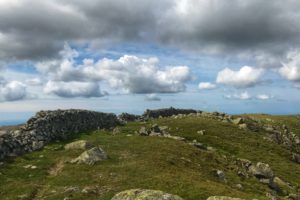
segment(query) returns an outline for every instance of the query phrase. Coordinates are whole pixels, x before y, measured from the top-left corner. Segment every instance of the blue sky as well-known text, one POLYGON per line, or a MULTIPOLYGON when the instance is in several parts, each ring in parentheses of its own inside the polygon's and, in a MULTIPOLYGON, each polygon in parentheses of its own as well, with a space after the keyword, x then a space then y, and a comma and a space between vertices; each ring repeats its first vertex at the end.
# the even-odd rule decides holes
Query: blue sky
POLYGON ((22 122, 39 110, 77 108, 119 113, 128 112, 139 114, 148 108, 174 107, 189 108, 211 111, 221 111, 234 114, 241 113, 295 114, 300 112, 297 105, 300 101, 299 89, 300 85, 300 17, 298 13, 300 3, 293 1, 233 0, 229 5, 225 0, 137 1, 106 0, 86 1, 53 0, 45 2, 34 0, 9 1, 0 0, 0 120, 2 124, 22 122), (47 18, 40 14, 47 12, 47 18))

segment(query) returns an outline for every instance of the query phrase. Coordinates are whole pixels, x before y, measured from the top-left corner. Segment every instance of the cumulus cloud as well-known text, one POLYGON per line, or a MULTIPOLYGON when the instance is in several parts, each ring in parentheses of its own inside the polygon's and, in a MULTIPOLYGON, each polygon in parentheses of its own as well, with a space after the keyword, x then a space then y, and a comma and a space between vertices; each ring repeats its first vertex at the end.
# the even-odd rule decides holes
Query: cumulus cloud
POLYGON ((136 56, 129 55, 125 55, 116 60, 104 58, 99 60, 89 59, 84 59, 82 64, 77 64, 74 60, 74 58, 79 55, 67 46, 66 46, 62 55, 62 59, 37 63, 37 69, 51 80, 61 82, 79 81, 82 82, 92 82, 106 81, 112 88, 121 89, 129 93, 147 94, 150 93, 175 93, 184 91, 186 87, 185 83, 191 79, 189 67, 185 66, 167 66, 163 68, 159 68, 159 61, 157 57, 149 58, 140 58, 136 56))
POLYGON ((290 51, 287 56, 287 62, 282 64, 283 66, 279 69, 279 73, 285 78, 288 80, 300 83, 300 50, 292 50, 294 51, 290 51))
POLYGON ((239 94, 227 95, 223 96, 228 99, 233 99, 244 100, 248 100, 252 98, 252 96, 246 91, 243 92, 239 94))
POLYGON ((100 97, 104 95, 101 93, 99 85, 97 83, 89 82, 74 82, 76 81, 68 82, 64 82, 60 81, 56 82, 52 81, 49 81, 46 85, 44 89, 45 93, 52 94, 54 94, 58 96, 67 98, 76 97, 100 97))
POLYGON ((252 87, 261 82, 261 78, 265 70, 248 66, 244 66, 237 71, 232 70, 228 68, 226 68, 219 72, 217 76, 216 82, 222 84, 235 87, 238 88, 243 88, 252 87))
POLYGON ((202 90, 211 90, 216 88, 216 85, 212 83, 208 82, 200 82, 198 86, 199 89, 202 90))
POLYGON ((154 94, 150 94, 146 95, 145 100, 148 101, 161 101, 161 99, 158 95, 153 93, 154 94))
POLYGON ((25 98, 27 93, 26 90, 26 85, 23 84, 23 83, 16 81, 12 81, 8 82, 5 80, 0 78, 0 101, 13 101, 20 100, 25 98))

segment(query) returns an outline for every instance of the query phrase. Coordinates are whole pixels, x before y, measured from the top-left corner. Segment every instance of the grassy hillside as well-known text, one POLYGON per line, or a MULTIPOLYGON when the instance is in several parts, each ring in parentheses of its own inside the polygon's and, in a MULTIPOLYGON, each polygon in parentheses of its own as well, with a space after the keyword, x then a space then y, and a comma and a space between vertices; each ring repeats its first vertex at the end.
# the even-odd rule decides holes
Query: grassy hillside
MULTIPOLYGON (((188 116, 180 118, 164 118, 152 120, 145 122, 131 122, 118 128, 121 130, 115 135, 110 129, 74 135, 69 141, 57 142, 46 146, 43 150, 27 154, 18 158, 5 161, 0 167, 0 199, 6 200, 15 199, 38 199, 53 200, 66 198, 71 199, 97 199, 110 200, 115 193, 128 189, 137 188, 156 189, 181 196, 187 200, 207 199, 209 196, 222 195, 247 199, 268 199, 265 194, 272 191, 268 185, 260 182, 253 176, 246 178, 238 175, 239 168, 236 163, 237 158, 248 159, 254 163, 261 162, 269 164, 275 175, 290 185, 287 190, 291 193, 300 193, 300 165, 290 160, 290 151, 283 146, 264 139, 267 133, 263 131, 255 132, 248 130, 241 129, 236 125, 202 117, 188 116), (109 158, 92 166, 82 164, 78 165, 65 162, 76 157, 81 154, 83 150, 64 150, 63 145, 79 139, 83 139, 100 146, 105 150, 109 158), (184 137, 186 141, 175 140, 171 138, 140 136, 135 133, 143 126, 148 127, 154 124, 162 126, 168 126, 168 131, 171 135, 184 137), (197 148, 188 143, 196 140, 206 146, 212 147, 207 150, 197 148), (220 179, 216 174, 216 169, 225 172, 226 181, 220 179), (206 130, 204 135, 196 133, 200 130, 206 130)), ((292 116, 248 115, 248 116, 278 125, 285 124, 296 134, 300 135, 300 116, 292 116)), ((279 198, 283 198, 285 194, 280 194, 279 198)))

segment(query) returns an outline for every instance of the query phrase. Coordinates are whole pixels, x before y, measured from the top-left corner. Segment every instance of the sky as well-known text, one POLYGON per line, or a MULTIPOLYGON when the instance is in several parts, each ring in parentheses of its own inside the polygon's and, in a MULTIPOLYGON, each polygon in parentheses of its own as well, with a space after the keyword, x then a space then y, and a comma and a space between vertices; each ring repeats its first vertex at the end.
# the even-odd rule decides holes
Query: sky
POLYGON ((300 25, 300 1, 296 0, 175 0, 50 0, 46 1, 34 0, 0 0, 0 125, 24 121, 39 110, 46 110, 76 108, 118 113, 125 112, 140 114, 146 109, 167 107, 190 108, 209 111, 220 111, 233 114, 243 113, 293 114, 300 113, 300 25))

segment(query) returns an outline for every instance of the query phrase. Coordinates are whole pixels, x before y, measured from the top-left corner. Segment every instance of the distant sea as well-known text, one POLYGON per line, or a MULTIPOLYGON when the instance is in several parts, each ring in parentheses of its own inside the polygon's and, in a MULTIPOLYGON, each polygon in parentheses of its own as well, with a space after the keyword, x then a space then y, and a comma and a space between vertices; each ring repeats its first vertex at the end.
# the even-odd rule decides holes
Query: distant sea
POLYGON ((5 126, 16 125, 23 124, 28 120, 4 120, 0 121, 0 128, 1 126, 5 126))

